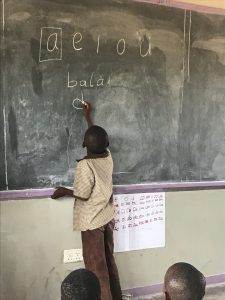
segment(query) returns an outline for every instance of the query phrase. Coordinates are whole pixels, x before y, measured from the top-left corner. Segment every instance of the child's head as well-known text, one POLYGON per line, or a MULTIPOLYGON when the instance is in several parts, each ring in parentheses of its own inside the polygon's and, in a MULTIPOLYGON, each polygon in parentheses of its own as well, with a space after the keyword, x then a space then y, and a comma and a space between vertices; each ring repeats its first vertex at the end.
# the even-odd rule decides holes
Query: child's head
POLYGON ((206 283, 204 275, 198 270, 193 266, 187 263, 183 262, 178 262, 171 266, 167 271, 165 275, 164 282, 164 290, 166 299, 175 300, 202 300, 204 296, 206 283))
POLYGON ((105 152, 107 147, 109 146, 108 134, 107 133, 102 127, 95 125, 94 125, 87 129, 87 130, 84 137, 83 147, 87 147, 87 149, 90 153, 95 154, 101 154, 105 152))
POLYGON ((88 270, 84 269, 79 269, 70 273, 63 281, 61 285, 61 299, 64 300, 100 300, 101 298, 101 293, 100 284, 98 279, 96 275, 92 272, 88 270))

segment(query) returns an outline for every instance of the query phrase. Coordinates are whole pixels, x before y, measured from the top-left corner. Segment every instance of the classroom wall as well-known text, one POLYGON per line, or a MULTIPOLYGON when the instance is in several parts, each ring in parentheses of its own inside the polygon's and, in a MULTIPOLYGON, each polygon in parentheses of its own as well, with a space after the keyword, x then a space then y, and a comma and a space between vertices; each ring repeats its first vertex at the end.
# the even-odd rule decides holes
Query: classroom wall
POLYGON ((179 2, 187 4, 191 4, 203 6, 209 7, 220 8, 225 9, 225 2, 220 0, 212 0, 214 1, 210 0, 178 0, 175 2, 179 2))
MULTIPOLYGON (((56 200, 48 199, 1 201, 1 233, 2 237, 1 250, 1 299, 8 300, 54 300, 59 299, 60 284, 63 279, 71 270, 81 267, 83 263, 69 264, 63 264, 63 250, 81 247, 80 234, 72 231, 72 217, 73 199, 56 200)), ((192 263, 203 272, 206 276, 225 273, 225 262, 224 258, 225 248, 224 230, 225 226, 225 190, 174 192, 166 193, 166 247, 162 248, 120 253, 116 254, 117 261, 123 289, 152 285, 163 281, 163 276, 168 266, 177 261, 186 261, 192 263)))

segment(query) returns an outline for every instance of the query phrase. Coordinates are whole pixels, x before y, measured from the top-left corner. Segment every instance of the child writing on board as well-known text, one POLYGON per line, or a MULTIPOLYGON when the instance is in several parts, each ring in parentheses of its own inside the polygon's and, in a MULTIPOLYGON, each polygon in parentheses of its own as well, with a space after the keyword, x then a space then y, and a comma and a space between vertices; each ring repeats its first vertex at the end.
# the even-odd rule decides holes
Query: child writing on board
POLYGON ((73 217, 73 226, 74 230, 81 231, 84 263, 86 268, 94 272, 100 280, 101 290, 101 300, 122 300, 122 294, 120 285, 118 272, 113 253, 114 244, 113 240, 114 218, 114 207, 112 191, 112 181, 113 163, 111 155, 107 148, 109 145, 108 136, 105 130, 99 126, 93 125, 90 115, 91 106, 87 101, 83 105, 83 113, 89 127, 85 133, 84 138, 83 145, 87 150, 87 156, 80 160, 77 165, 74 186, 74 191, 63 187, 57 187, 51 198, 56 199, 65 196, 73 196, 75 199, 73 217))

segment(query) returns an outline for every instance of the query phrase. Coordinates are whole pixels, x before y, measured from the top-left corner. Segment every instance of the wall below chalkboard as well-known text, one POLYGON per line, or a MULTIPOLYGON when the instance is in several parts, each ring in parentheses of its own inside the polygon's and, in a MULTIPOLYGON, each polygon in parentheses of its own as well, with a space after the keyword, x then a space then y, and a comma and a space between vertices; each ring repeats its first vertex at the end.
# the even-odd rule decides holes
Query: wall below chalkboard
MULTIPOLYGON (((79 268, 83 266, 80 262, 75 265, 63 264, 62 259, 64 249, 81 248, 80 232, 72 232, 72 219, 73 199, 62 199, 58 200, 46 199, 32 200, 8 201, 1 203, 1 229, 2 233, 1 246, 2 268, 4 272, 1 277, 1 292, 4 300, 21 299, 34 299, 51 300, 60 299, 60 284, 70 270, 79 268), (14 278, 14 285, 11 284, 11 278, 14 278)), ((162 282, 167 268, 175 262, 184 261, 191 263, 207 277, 214 274, 225 274, 225 265, 224 261, 225 245, 224 234, 225 220, 224 216, 225 206, 225 190, 217 191, 199 191, 172 193, 166 193, 166 248, 140 250, 115 254, 123 290, 130 288, 143 287, 162 282)), ((146 299, 143 293, 138 298, 146 299)), ((138 291, 135 288, 132 292, 138 291)))
POLYGON ((5 1, 3 39, 4 45, 1 49, 1 62, 4 70, 1 74, 3 89, 1 109, 0 190, 51 187, 57 185, 72 185, 76 160, 85 154, 81 146, 86 126, 80 109, 80 99, 88 99, 93 107, 92 113, 95 123, 104 127, 110 134, 110 147, 114 160, 114 184, 129 184, 191 181, 225 181, 225 120, 225 61, 224 57, 225 33, 224 29, 225 17, 199 13, 144 3, 91 0, 79 1, 45 1, 23 0, 19 2, 5 1))

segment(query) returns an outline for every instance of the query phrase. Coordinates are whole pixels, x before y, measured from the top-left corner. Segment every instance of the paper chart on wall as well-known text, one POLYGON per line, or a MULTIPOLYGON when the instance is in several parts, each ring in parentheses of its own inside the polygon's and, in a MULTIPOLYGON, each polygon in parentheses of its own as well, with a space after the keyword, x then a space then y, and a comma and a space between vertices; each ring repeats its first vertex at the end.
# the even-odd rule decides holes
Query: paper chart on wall
POLYGON ((114 236, 115 252, 119 252, 152 248, 163 247, 165 246, 165 193, 142 193, 140 194, 125 194, 115 195, 114 199, 116 208, 115 223, 114 236))

